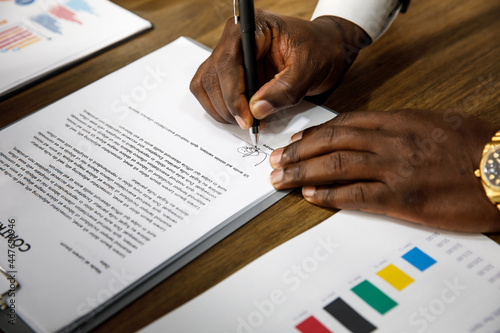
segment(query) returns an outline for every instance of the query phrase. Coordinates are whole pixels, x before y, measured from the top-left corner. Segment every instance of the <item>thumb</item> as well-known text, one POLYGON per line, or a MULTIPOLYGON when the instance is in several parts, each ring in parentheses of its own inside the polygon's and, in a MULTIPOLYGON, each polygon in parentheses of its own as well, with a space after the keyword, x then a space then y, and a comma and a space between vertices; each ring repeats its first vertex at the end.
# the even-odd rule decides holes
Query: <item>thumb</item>
POLYGON ((251 112, 256 119, 263 119, 271 114, 283 109, 297 104, 305 97, 309 89, 310 85, 305 79, 290 67, 286 67, 284 70, 274 76, 275 77, 266 83, 254 94, 249 103, 251 112))

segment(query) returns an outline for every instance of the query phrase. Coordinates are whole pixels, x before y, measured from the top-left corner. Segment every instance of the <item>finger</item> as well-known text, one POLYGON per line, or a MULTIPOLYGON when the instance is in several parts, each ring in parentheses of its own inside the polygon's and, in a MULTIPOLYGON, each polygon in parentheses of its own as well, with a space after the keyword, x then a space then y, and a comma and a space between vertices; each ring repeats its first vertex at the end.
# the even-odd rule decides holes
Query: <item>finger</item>
POLYGON ((357 182, 348 184, 328 186, 319 186, 317 187, 307 186, 302 189, 304 199, 314 204, 324 207, 339 209, 359 210, 372 213, 387 214, 388 204, 390 200, 390 193, 385 185, 379 182, 357 182))
POLYGON ((271 174, 271 182, 275 188, 280 189, 293 188, 308 185, 313 186, 325 184, 331 184, 339 182, 349 182, 362 180, 375 181, 379 181, 384 172, 385 168, 379 156, 372 153, 348 151, 336 151, 336 152, 277 168, 271 174))
MULTIPOLYGON (((235 118, 241 128, 248 129, 252 125, 253 117, 250 112, 249 105, 245 93, 244 70, 241 61, 242 57, 241 52, 241 47, 237 47, 228 50, 224 55, 219 56, 216 65, 216 70, 225 107, 233 118, 235 118)), ((240 46, 238 44, 234 46, 240 46)))
MULTIPOLYGON (((330 121, 337 126, 345 126, 369 129, 385 129, 394 126, 394 124, 403 121, 406 123, 411 122, 415 118, 421 118, 419 112, 423 112, 419 110, 404 109, 406 110, 386 111, 357 111, 341 113, 330 121)), ((307 134, 307 130, 305 134, 307 134)))
POLYGON ((300 140, 296 140, 284 148, 275 150, 271 155, 270 160, 273 167, 283 166, 338 151, 345 150, 376 152, 376 144, 380 145, 383 140, 381 132, 371 130, 341 126, 335 126, 330 121, 307 132, 304 131, 300 140))
POLYGON ((202 86, 213 108, 218 115, 225 120, 226 123, 235 123, 235 119, 229 110, 225 102, 221 87, 217 70, 214 66, 209 66, 209 69, 206 70, 202 77, 202 86))
POLYGON ((224 29, 223 34, 218 44, 208 59, 200 66, 193 79, 190 86, 191 90, 205 110, 215 119, 221 122, 230 123, 238 122, 241 127, 248 128, 251 124, 252 120, 246 98, 244 94, 245 90, 243 69, 241 61, 241 37, 238 26, 235 25, 233 20, 228 20, 224 29))
MULTIPOLYGON (((214 52, 216 61, 215 66, 220 84, 221 91, 225 105, 228 111, 236 120, 241 128, 246 129, 251 127, 254 118, 250 111, 249 102, 246 96, 245 77, 243 63, 241 35, 239 26, 228 20, 219 44, 214 52)), ((265 34, 256 34, 257 52, 263 53, 268 47, 265 34)), ((257 9, 256 14, 257 19, 261 11, 257 9)), ((258 26, 268 26, 258 21, 258 26)))
POLYGON ((196 73, 190 83, 190 90, 195 97, 208 114, 217 121, 223 123, 230 123, 229 111, 228 113, 227 111, 225 116, 221 116, 212 103, 211 99, 204 88, 203 79, 202 79, 205 71, 206 63, 204 62, 198 69, 196 73))

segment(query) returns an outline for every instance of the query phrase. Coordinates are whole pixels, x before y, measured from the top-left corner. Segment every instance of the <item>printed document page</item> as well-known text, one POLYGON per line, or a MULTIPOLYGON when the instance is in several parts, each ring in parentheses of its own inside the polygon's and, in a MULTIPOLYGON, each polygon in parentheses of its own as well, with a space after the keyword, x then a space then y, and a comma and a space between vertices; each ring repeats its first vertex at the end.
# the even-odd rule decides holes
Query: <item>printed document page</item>
POLYGON ((322 223, 264 255, 201 295, 143 329, 139 333, 166 332, 236 332, 240 333, 267 332, 325 333, 332 332, 387 332, 394 333, 441 332, 497 333, 500 325, 500 246, 484 235, 454 233, 427 228, 385 217, 357 212, 341 211, 322 223))
POLYGON ((2 0, 0 6, 0 97, 71 63, 144 30, 152 27, 151 23, 109 1, 91 0, 2 0))
POLYGON ((21 287, 11 299, 15 303, 17 314, 38 331, 56 331, 82 317, 91 317, 115 295, 136 283, 154 268, 177 259, 204 239, 235 220, 246 211, 276 193, 269 181, 270 167, 268 157, 273 149, 286 145, 294 133, 306 127, 322 123, 334 117, 334 113, 306 102, 267 121, 260 138, 261 144, 257 150, 250 143, 249 133, 234 125, 219 124, 206 113, 189 90, 189 83, 199 65, 210 55, 209 51, 184 37, 2 130, 0 137, 0 264, 16 275, 21 287))

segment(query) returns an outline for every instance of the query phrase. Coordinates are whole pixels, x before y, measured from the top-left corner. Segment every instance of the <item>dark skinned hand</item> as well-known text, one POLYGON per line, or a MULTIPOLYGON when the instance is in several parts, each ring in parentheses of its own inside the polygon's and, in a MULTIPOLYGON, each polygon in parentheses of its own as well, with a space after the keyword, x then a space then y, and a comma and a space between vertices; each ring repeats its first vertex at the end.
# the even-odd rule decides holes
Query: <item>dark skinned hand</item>
POLYGON ((317 205, 342 209, 350 209, 382 214, 429 226, 456 231, 475 232, 500 232, 500 213, 486 196, 480 180, 473 174, 479 165, 484 145, 490 141, 496 130, 492 125, 472 116, 451 112, 403 110, 391 112, 356 112, 341 114, 327 123, 306 130, 293 136, 291 144, 272 153, 270 160, 274 170, 271 175, 271 181, 277 189, 301 187, 305 199, 317 205))
POLYGON ((261 87, 248 102, 245 96, 244 71, 242 64, 241 37, 238 25, 231 19, 227 22, 219 43, 211 55, 199 68, 191 82, 190 89, 207 112, 217 121, 225 123, 238 123, 241 128, 247 129, 252 125, 253 117, 262 119, 279 110, 296 104, 306 96, 317 95, 332 89, 337 85, 356 57, 360 49, 370 42, 369 37, 356 25, 343 19, 330 16, 324 16, 311 21, 288 17, 257 9, 256 14, 256 37, 257 59, 259 70, 258 74, 261 87))

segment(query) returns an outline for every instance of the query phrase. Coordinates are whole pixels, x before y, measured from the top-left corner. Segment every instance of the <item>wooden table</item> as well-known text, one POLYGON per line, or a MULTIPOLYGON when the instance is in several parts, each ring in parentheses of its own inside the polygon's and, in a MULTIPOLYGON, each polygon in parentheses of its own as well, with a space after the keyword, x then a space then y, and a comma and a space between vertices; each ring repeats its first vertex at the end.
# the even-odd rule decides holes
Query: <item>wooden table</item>
MULTIPOLYGON (((382 38, 362 52, 340 86, 325 102, 328 107, 340 112, 359 109, 382 110, 405 108, 437 109, 457 108, 500 125, 500 41, 497 34, 500 30, 500 2, 492 0, 419 0, 412 3, 408 13, 401 15, 382 38)), ((97 332, 134 332, 196 296, 269 250, 308 229, 335 213, 335 211, 316 207, 304 201, 298 191, 294 191, 278 203, 252 220, 244 226, 98 327, 97 332)), ((152 22, 156 27, 152 30, 83 62, 0 103, 0 127, 5 126, 79 89, 172 41, 180 36, 188 36, 212 48, 216 45, 226 20, 232 15, 232 0, 114 0, 118 4, 152 22)), ((255 0, 255 6, 286 15, 309 19, 317 1, 289 0, 255 0)), ((500 234, 487 235, 500 244, 500 234)))

